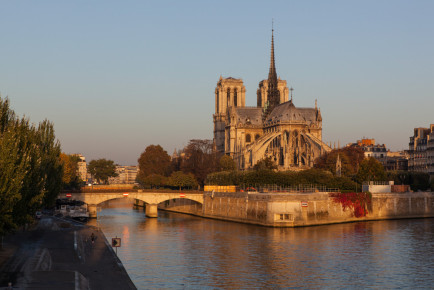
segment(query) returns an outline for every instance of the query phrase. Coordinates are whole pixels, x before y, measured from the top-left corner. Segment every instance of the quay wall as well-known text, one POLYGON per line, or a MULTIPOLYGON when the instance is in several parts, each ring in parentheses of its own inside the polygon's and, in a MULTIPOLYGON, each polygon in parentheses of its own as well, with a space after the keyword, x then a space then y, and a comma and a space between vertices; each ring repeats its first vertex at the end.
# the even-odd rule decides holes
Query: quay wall
POLYGON ((176 199, 168 200, 163 202, 158 205, 158 209, 164 210, 168 211, 194 215, 201 216, 203 215, 203 208, 202 204, 199 203, 188 199, 183 199, 179 198, 181 199, 176 199))
POLYGON ((177 212, 193 214, 205 217, 275 227, 296 227, 369 220, 434 217, 434 192, 381 193, 372 194, 372 202, 368 209, 366 217, 355 217, 353 211, 349 209, 344 210, 341 204, 330 197, 328 193, 271 193, 219 192, 209 193, 205 192, 203 205, 198 204, 187 200, 183 201, 171 201, 160 204, 160 208, 177 212))

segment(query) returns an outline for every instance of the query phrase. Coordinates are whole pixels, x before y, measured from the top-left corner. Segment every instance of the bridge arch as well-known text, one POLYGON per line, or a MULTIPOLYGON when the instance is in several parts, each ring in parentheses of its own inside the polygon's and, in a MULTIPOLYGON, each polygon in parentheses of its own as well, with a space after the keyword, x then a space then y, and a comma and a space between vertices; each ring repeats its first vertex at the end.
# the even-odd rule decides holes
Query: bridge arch
MULTIPOLYGON (((70 199, 78 200, 82 201, 88 205, 88 209, 90 217, 96 217, 97 213, 97 205, 105 201, 128 197, 134 199, 142 201, 148 205, 146 208, 146 217, 157 217, 158 212, 157 205, 165 201, 182 198, 192 200, 200 204, 203 204, 203 193, 174 193, 140 192, 131 192, 127 193, 117 192, 115 193, 71 193, 70 199)), ((59 198, 63 198, 66 196, 59 196, 59 198)))

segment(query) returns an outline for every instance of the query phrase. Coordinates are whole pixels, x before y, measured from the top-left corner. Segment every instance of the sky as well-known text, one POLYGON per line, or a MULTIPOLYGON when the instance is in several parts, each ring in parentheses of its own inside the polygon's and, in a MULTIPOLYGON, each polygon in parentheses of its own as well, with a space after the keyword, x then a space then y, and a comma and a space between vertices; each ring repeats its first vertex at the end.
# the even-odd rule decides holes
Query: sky
POLYGON ((29 1, 0 1, 0 93, 2 98, 9 97, 12 109, 20 116, 27 116, 34 124, 46 119, 52 121, 64 153, 82 153, 88 161, 101 158, 113 160, 120 165, 135 165, 140 155, 148 145, 159 144, 171 155, 175 149, 182 149, 192 139, 213 139, 214 91, 220 76, 242 78, 246 87, 246 106, 255 106, 258 83, 268 77, 271 37, 271 23, 274 18, 275 53, 277 74, 294 88, 294 104, 298 107, 313 107, 317 98, 323 119, 323 142, 342 145, 364 138, 373 138, 393 151, 406 149, 414 127, 428 127, 434 120, 434 1, 369 0, 365 1, 129 1, 29 1))

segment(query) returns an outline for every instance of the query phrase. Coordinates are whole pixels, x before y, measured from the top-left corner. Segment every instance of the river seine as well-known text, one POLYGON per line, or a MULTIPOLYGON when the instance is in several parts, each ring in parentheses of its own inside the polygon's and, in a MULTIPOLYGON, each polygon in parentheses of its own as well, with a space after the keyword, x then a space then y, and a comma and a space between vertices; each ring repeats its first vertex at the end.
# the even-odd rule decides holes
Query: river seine
POLYGON ((122 238, 122 244, 117 253, 134 283, 140 289, 275 289, 290 288, 313 289, 333 289, 337 288, 376 289, 432 289, 434 285, 434 219, 419 219, 366 222, 299 228, 271 228, 202 218, 160 211, 158 219, 145 218, 143 209, 133 209, 132 204, 121 201, 111 201, 105 203, 99 215, 98 222, 108 240, 116 236, 122 238))

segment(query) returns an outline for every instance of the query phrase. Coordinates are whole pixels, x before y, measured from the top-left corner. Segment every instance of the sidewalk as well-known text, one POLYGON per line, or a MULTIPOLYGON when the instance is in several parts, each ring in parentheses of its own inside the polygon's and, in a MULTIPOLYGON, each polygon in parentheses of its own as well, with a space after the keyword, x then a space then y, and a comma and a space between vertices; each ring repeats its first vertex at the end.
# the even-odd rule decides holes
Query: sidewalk
POLYGON ((20 232, 4 238, 4 250, 0 250, 0 289, 6 289, 8 282, 12 282, 14 289, 136 289, 126 271, 102 233, 91 227, 72 222, 67 222, 51 217, 43 217, 33 229, 25 232, 20 232), (92 233, 96 236, 93 245, 90 238, 92 233))

